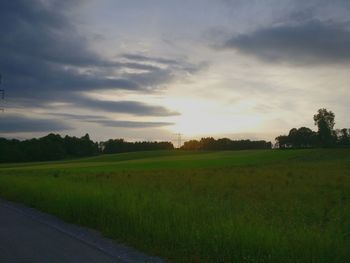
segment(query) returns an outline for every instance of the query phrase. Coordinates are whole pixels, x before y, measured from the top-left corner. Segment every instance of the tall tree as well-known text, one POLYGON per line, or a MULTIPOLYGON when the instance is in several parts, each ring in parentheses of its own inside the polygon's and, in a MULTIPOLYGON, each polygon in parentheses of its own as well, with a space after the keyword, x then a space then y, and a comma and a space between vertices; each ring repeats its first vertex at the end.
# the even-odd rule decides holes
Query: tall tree
POLYGON ((322 146, 324 147, 328 147, 332 145, 334 140, 333 132, 333 128, 335 124, 335 116, 333 112, 323 108, 318 110, 317 114, 314 115, 314 119, 315 123, 318 127, 318 134, 319 140, 322 146))

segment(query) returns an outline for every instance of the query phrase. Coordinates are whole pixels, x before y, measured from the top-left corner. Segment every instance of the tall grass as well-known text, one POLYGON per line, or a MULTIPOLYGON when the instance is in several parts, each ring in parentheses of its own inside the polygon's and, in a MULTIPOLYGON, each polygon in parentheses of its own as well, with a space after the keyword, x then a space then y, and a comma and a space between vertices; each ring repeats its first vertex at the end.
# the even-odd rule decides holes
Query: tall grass
POLYGON ((188 154, 165 152, 150 155, 143 153, 108 156, 78 161, 16 166, 6 165, 0 168, 0 196, 27 204, 56 215, 68 221, 97 229, 107 236, 134 246, 147 252, 177 262, 347 262, 350 256, 350 150, 304 150, 300 151, 253 151, 188 154))

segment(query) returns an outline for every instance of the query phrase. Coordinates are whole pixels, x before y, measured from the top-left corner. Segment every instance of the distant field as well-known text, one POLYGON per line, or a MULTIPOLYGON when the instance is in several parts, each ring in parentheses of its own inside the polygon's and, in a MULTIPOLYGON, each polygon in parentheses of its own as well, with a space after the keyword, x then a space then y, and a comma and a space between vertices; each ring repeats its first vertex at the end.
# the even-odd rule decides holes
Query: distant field
POLYGON ((69 161, 0 165, 0 197, 26 204, 56 215, 70 222, 97 229, 107 236, 173 262, 349 262, 350 254, 350 149, 328 150, 268 150, 224 152, 192 152, 170 151, 144 152, 109 155, 69 161))

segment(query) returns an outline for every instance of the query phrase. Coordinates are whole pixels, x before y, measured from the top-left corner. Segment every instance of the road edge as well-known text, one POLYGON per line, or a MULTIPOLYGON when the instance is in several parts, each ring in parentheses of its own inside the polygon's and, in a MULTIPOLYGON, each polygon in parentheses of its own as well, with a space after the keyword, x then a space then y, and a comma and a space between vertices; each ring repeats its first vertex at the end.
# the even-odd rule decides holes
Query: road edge
POLYGON ((120 244, 113 240, 102 236, 102 234, 96 230, 90 229, 80 226, 68 223, 52 215, 40 211, 34 208, 26 206, 20 203, 5 200, 0 198, 0 205, 4 206, 22 215, 56 230, 57 231, 69 236, 95 249, 100 251, 109 256, 125 263, 138 263, 142 262, 153 263, 162 263, 166 262, 158 257, 149 256, 131 247, 121 244, 120 244))

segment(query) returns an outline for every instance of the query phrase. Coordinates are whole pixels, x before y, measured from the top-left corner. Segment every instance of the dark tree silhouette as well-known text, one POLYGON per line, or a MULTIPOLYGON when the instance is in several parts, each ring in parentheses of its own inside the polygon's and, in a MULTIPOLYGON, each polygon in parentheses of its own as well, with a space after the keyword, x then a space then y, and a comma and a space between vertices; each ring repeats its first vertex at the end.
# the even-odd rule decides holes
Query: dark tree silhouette
POLYGON ((277 147, 282 149, 292 147, 291 142, 290 144, 289 136, 285 135, 281 135, 275 138, 275 139, 277 143, 277 147))
POLYGON ((317 144, 317 134, 313 131, 310 129, 306 127, 302 127, 298 129, 292 128, 289 133, 288 136, 284 135, 279 136, 274 140, 276 140, 279 147, 280 148, 306 148, 315 147, 317 144))
POLYGON ((323 147, 329 147, 333 145, 335 140, 334 141, 335 136, 334 135, 333 128, 335 124, 335 116, 333 112, 328 110, 324 108, 318 110, 317 114, 314 115, 314 119, 315 123, 318 127, 318 135, 319 141, 323 147))
POLYGON ((281 135, 276 138, 276 145, 280 148, 305 148, 321 146, 322 147, 350 147, 350 129, 345 128, 341 129, 333 130, 335 123, 335 114, 331 111, 323 108, 318 110, 317 114, 314 115, 314 119, 315 123, 318 127, 318 131, 317 133, 306 127, 302 127, 298 129, 295 128, 291 129, 288 135, 281 135))
POLYGON ((336 132, 338 140, 337 141, 338 145, 343 146, 350 146, 350 129, 342 128, 344 129, 338 130, 336 132))
POLYGON ((21 141, 17 140, 9 140, 4 138, 0 138, 0 162, 13 162, 36 161, 42 161, 57 160, 67 158, 90 156, 96 155, 99 153, 98 144, 91 140, 88 134, 80 138, 67 136, 63 138, 57 134, 50 134, 41 138, 21 141))
POLYGON ((309 128, 305 127, 302 127, 298 129, 297 134, 297 139, 296 143, 298 147, 312 147, 316 145, 317 143, 317 134, 309 128))
POLYGON ((65 136, 64 138, 57 134, 50 134, 41 138, 21 141, 17 140, 9 140, 4 138, 0 138, 0 162, 13 162, 36 161, 41 161, 58 160, 66 158, 93 156, 101 153, 116 153, 136 151, 161 150, 167 150, 174 149, 173 144, 169 142, 127 142, 122 139, 111 139, 105 142, 98 143, 94 142, 90 139, 89 134, 86 134, 80 138, 76 137, 65 136))
POLYGON ((200 148, 200 142, 197 140, 188 140, 190 141, 186 141, 182 147, 181 148, 181 149, 186 150, 199 150, 200 148))
POLYGON ((272 145, 271 142, 267 142, 262 140, 261 141, 239 140, 231 140, 227 138, 221 138, 216 140, 212 137, 208 137, 206 138, 201 138, 200 141, 192 140, 185 142, 181 149, 186 150, 233 150, 256 149, 271 149, 272 145))
POLYGON ((288 140, 291 145, 293 145, 293 147, 297 147, 299 139, 298 133, 298 129, 294 128, 292 128, 289 132, 288 136, 288 140))

